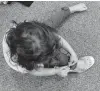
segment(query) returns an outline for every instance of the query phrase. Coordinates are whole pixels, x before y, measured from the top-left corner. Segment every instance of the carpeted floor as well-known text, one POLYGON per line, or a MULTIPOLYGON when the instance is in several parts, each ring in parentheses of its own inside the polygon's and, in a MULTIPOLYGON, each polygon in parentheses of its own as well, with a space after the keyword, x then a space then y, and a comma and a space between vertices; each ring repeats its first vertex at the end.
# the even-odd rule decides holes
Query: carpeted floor
POLYGON ((57 2, 35 2, 28 8, 18 3, 15 3, 11 5, 0 6, 0 52, 0 91, 100 91, 100 66, 100 42, 99 37, 100 39, 100 2, 83 2, 87 5, 88 9, 86 12, 78 13, 70 16, 70 17, 66 22, 60 29, 59 32, 70 44, 76 52, 79 58, 80 57, 90 55, 94 57, 95 59, 95 63, 93 67, 85 72, 81 74, 69 74, 68 77, 64 78, 58 77, 59 76, 45 77, 36 77, 29 75, 25 75, 18 73, 10 68, 5 61, 2 52, 2 40, 3 36, 7 29, 9 29, 11 24, 10 23, 11 20, 15 20, 18 22, 20 22, 26 20, 31 20, 33 19, 42 22, 47 19, 51 16, 51 14, 55 13, 57 9, 59 9, 64 6, 71 6, 79 3, 81 2, 59 2, 55 1, 57 2))

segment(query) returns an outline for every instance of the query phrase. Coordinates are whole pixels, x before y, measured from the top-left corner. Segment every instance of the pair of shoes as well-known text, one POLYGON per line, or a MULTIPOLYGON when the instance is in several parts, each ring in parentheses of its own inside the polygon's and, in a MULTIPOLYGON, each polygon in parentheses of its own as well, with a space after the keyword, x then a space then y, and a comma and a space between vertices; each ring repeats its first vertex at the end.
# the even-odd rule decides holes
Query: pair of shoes
POLYGON ((95 61, 93 57, 91 56, 84 56, 86 57, 82 57, 82 58, 78 60, 76 68, 74 70, 70 70, 70 72, 75 72, 80 73, 85 71, 92 67, 95 61))

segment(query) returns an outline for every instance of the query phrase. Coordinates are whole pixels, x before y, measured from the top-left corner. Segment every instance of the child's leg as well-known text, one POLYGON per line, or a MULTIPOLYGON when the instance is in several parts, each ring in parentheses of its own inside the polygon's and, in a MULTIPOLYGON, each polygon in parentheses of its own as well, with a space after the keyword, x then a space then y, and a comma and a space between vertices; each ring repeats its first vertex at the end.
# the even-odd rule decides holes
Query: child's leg
POLYGON ((66 7, 62 8, 62 9, 58 11, 53 15, 46 21, 45 20, 45 24, 51 27, 56 28, 57 28, 62 25, 62 24, 67 18, 71 13, 68 7, 66 7))
POLYGON ((51 26, 49 27, 57 28, 61 26, 68 17, 70 15, 73 13, 86 10, 87 8, 85 4, 81 3, 82 4, 79 4, 72 6, 68 8, 69 7, 65 7, 61 8, 62 9, 57 12, 52 16, 51 17, 51 18, 46 21, 45 20, 45 24, 51 26))

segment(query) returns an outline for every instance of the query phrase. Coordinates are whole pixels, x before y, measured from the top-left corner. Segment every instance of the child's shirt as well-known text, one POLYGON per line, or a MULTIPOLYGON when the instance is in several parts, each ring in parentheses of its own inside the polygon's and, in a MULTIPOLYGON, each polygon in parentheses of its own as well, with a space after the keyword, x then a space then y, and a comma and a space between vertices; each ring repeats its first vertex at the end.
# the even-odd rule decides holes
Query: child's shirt
POLYGON ((56 48, 58 49, 55 49, 51 56, 52 57, 49 57, 47 61, 44 61, 44 68, 53 68, 57 66, 57 67, 68 66, 68 65, 70 61, 70 53, 69 52, 65 53, 61 52, 61 48, 56 48))
MULTIPOLYGON (((59 67, 68 65, 68 63, 70 60, 70 54, 65 54, 60 51, 60 49, 57 49, 57 51, 56 49, 52 55, 54 56, 49 57, 49 59, 44 61, 43 66, 44 64, 44 68, 55 68, 53 67, 58 66, 59 67)), ((2 47, 3 45, 3 51, 4 57, 8 65, 13 69, 19 72, 24 73, 28 73, 28 70, 27 70, 21 66, 17 63, 17 55, 16 55, 11 58, 10 57, 10 50, 8 45, 6 41, 6 38, 7 34, 5 34, 3 38, 2 47), (13 58, 13 62, 12 60, 13 58)))

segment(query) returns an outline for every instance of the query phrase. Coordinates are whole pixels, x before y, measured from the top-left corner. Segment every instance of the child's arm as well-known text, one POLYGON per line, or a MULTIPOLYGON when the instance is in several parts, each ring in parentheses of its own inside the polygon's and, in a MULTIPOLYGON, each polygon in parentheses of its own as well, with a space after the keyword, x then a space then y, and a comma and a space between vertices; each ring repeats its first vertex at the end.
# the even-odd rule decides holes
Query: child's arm
POLYGON ((56 75, 58 73, 58 69, 54 68, 40 68, 36 70, 34 70, 30 72, 29 73, 35 76, 49 76, 56 75))
POLYGON ((77 62, 78 59, 77 56, 75 52, 71 46, 64 38, 57 34, 55 34, 56 36, 60 38, 59 44, 60 44, 62 48, 64 48, 67 52, 68 50, 71 55, 71 60, 72 62, 75 61, 77 62))
POLYGON ((30 75, 39 76, 49 76, 56 75, 56 74, 62 77, 68 76, 67 75, 68 71, 69 73, 70 68, 66 66, 62 66, 64 67, 51 68, 39 68, 38 70, 34 70, 28 73, 32 74, 30 75))

